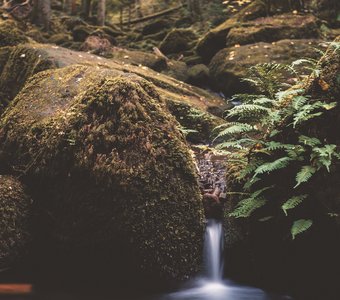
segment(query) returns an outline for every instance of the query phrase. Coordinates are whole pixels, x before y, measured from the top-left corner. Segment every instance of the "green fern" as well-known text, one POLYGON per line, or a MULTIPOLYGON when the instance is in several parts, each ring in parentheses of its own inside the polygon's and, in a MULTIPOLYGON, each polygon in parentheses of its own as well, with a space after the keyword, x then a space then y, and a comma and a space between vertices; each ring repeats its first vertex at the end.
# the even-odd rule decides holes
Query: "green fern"
POLYGON ((307 165, 305 166, 303 166, 300 172, 299 171, 296 177, 296 181, 297 183, 294 188, 295 188, 302 184, 303 183, 307 182, 313 175, 316 171, 316 168, 312 167, 314 166, 307 165))
POLYGON ((294 196, 292 197, 284 203, 281 207, 287 217, 288 214, 287 211, 291 209, 293 209, 302 203, 308 196, 309 195, 301 195, 297 196, 294 196))
POLYGON ((291 232, 293 240, 297 237, 296 236, 306 231, 312 226, 313 222, 313 221, 309 219, 308 220, 302 219, 298 219, 300 220, 295 221, 292 226, 291 228, 291 232))
POLYGON ((265 163, 259 166, 255 171, 255 176, 260 175, 258 174, 270 173, 277 170, 287 167, 290 162, 291 162, 291 158, 287 157, 283 157, 281 158, 276 160, 272 162, 265 163))
POLYGON ((241 218, 246 218, 250 216, 254 211, 263 206, 266 204, 266 199, 262 198, 256 199, 252 198, 248 198, 239 202, 237 207, 234 211, 229 214, 230 217, 241 218))
POLYGON ((232 126, 228 127, 219 133, 214 139, 214 141, 220 138, 221 138, 232 135, 248 132, 254 131, 254 127, 248 124, 242 123, 230 123, 230 125, 232 126))

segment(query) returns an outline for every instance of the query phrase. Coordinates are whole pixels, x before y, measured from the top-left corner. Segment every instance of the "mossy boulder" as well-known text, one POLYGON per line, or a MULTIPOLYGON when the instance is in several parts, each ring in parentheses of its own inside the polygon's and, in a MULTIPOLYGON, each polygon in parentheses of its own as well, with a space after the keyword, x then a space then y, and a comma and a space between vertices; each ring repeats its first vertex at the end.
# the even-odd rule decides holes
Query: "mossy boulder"
MULTIPOLYGON (((153 85, 138 76, 104 68, 74 65, 69 67, 41 72, 31 78, 4 114, 0 126, 0 149, 3 159, 14 171, 25 170, 22 179, 26 181, 35 197, 41 220, 49 219, 49 223, 44 226, 45 238, 59 247, 64 246, 68 249, 78 249, 79 255, 89 249, 96 251, 109 246, 122 254, 111 259, 134 261, 133 271, 150 274, 150 278, 182 279, 196 272, 200 264, 203 226, 201 197, 193 159, 175 120, 170 114, 153 85)), ((82 268, 85 273, 88 263, 84 260, 82 268)))
POLYGON ((165 54, 170 54, 179 53, 190 49, 194 47, 193 43, 197 38, 196 34, 191 30, 189 29, 174 29, 168 33, 160 45, 160 50, 165 54))
POLYGON ((193 66, 188 70, 188 78, 187 82, 194 85, 198 86, 205 87, 209 86, 210 82, 210 78, 209 69, 206 65, 202 64, 198 64, 193 66))
MULTIPOLYGON (((140 65, 144 60, 148 62, 150 57, 150 63, 157 61, 152 54, 148 55, 142 53, 120 49, 116 49, 117 58, 107 59, 87 53, 74 51, 56 46, 37 44, 26 44, 4 50, 0 50, 0 73, 2 71, 0 78, 0 90, 2 93, 1 102, 4 107, 11 101, 24 85, 29 78, 36 73, 44 70, 79 64, 92 66, 96 68, 104 68, 128 74, 136 74, 153 83, 161 96, 168 103, 172 102, 183 103, 201 111, 214 114, 220 117, 225 105, 225 101, 216 95, 185 83, 140 65), (130 58, 123 58, 127 56, 130 58)), ((160 72, 169 74, 173 71, 174 78, 176 73, 183 77, 186 73, 187 68, 184 63, 168 60, 167 68, 160 72)))
POLYGON ((27 42, 28 40, 24 33, 21 31, 13 21, 0 21, 0 47, 9 46, 13 46, 27 42))
POLYGON ((20 45, 17 47, 8 47, 0 49, 0 64, 2 65, 0 68, 0 113, 17 94, 28 79, 34 74, 46 69, 55 67, 55 61, 48 59, 47 54, 43 55, 33 46, 28 47, 24 45, 20 45))
POLYGON ((239 26, 232 28, 228 33, 226 42, 227 46, 233 46, 237 44, 251 44, 259 42, 272 42, 285 39, 299 39, 320 38, 321 34, 319 29, 321 22, 315 16, 311 15, 282 14, 270 17, 260 18, 255 20, 243 23, 239 26))
POLYGON ((170 22, 164 19, 157 19, 145 25, 142 30, 142 34, 145 35, 149 35, 158 33, 164 30, 165 29, 170 27, 170 22))
POLYGON ((315 50, 315 48, 321 47, 322 41, 313 39, 302 39, 300 40, 283 40, 272 43, 259 43, 233 47, 223 49, 216 54, 209 65, 210 75, 215 89, 224 93, 225 95, 230 96, 237 93, 251 92, 254 89, 246 82, 242 81, 243 78, 247 76, 247 70, 254 65, 261 63, 290 63, 303 57, 317 58, 318 54, 315 50))
POLYGON ((197 52, 202 58, 205 63, 209 63, 215 54, 226 46, 227 36, 229 32, 233 27, 238 26, 242 22, 266 16, 266 9, 263 1, 257 0, 252 2, 241 10, 236 14, 218 26, 210 30, 198 41, 197 48, 197 52))
POLYGON ((89 36, 94 32, 94 28, 92 26, 88 25, 78 25, 73 28, 72 33, 74 41, 79 42, 84 42, 88 36, 89 36))
POLYGON ((29 227, 29 223, 31 207, 32 202, 29 196, 27 195, 23 186, 15 177, 0 175, 0 216, 1 214, 0 223, 0 269, 8 268, 20 260, 26 252, 28 243, 30 239, 29 227))
POLYGON ((57 33, 59 34, 52 35, 48 40, 48 42, 53 44, 60 45, 67 43, 71 41, 72 41, 72 37, 68 34, 62 33, 57 33))

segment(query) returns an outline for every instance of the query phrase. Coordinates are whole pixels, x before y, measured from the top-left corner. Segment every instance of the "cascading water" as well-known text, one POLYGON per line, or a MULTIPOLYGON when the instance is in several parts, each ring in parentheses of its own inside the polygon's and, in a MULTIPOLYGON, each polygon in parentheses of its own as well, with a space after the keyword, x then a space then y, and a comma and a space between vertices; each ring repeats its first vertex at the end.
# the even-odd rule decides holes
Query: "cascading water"
POLYGON ((222 222, 214 219, 208 219, 205 236, 204 253, 204 258, 206 273, 207 278, 212 281, 217 282, 221 282, 223 277, 223 269, 224 265, 223 254, 223 229, 222 222))
POLYGON ((288 297, 271 297, 263 291, 259 289, 250 287, 237 285, 231 281, 223 279, 223 255, 223 227, 222 222, 214 219, 208 219, 205 233, 204 252, 204 257, 205 269, 204 276, 195 280, 190 287, 181 291, 170 294, 162 298, 166 300, 247 300, 258 300, 281 299, 292 299, 288 297))

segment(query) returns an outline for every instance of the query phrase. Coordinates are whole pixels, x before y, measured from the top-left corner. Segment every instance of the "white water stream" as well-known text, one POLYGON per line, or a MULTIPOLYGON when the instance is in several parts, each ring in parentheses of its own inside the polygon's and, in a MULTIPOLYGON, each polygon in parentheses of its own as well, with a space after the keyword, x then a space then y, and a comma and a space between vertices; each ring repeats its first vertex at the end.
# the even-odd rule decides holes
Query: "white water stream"
POLYGON ((205 271, 203 277, 194 281, 190 288, 167 295, 164 299, 169 300, 258 300, 281 299, 289 299, 291 298, 279 297, 271 297, 261 290, 253 287, 241 286, 227 280, 223 280, 223 271, 224 267, 223 256, 223 226, 221 222, 210 218, 207 223, 204 246, 204 261, 205 271))

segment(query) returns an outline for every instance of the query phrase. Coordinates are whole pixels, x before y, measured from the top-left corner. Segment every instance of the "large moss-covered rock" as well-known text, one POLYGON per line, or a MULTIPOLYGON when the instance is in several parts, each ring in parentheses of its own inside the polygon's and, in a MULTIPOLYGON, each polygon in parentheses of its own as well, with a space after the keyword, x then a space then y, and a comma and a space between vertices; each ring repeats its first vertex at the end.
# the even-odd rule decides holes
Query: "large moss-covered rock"
MULTIPOLYGON (((60 47, 48 45, 34 44, 27 44, 11 48, 3 48, 0 52, 0 79, 0 90, 2 93, 0 100, 4 107, 9 103, 23 86, 29 77, 38 72, 43 70, 63 67, 78 64, 94 66, 96 68, 104 68, 118 71, 122 73, 132 74, 136 74, 146 79, 154 84, 158 92, 167 103, 182 103, 203 112, 211 113, 220 117, 225 106, 224 100, 213 94, 154 71, 145 66, 139 64, 145 58, 147 62, 155 62, 155 56, 137 52, 118 49, 113 55, 117 55, 116 59, 105 59, 101 57, 82 52, 73 51, 60 47)), ((170 60, 167 67, 163 72, 170 74, 173 76, 183 70, 183 64, 179 62, 174 62, 170 60)), ((178 121, 182 122, 183 118, 183 114, 179 115, 175 115, 178 121)), ((186 68, 184 64, 184 69, 182 76, 184 76, 186 68)), ((212 119, 217 117, 211 115, 212 119)))
POLYGON ((196 35, 192 30, 188 29, 175 29, 171 31, 170 31, 161 43, 160 45, 160 49, 164 54, 168 54, 179 53, 190 49, 194 47, 193 42, 197 39, 196 35))
POLYGON ((270 17, 260 18, 255 20, 243 23, 239 26, 233 28, 228 32, 226 43, 229 46, 233 46, 236 44, 250 44, 258 42, 271 42, 286 39, 297 39, 302 38, 306 39, 311 38, 316 38, 320 37, 320 30, 319 32, 320 21, 315 16, 311 15, 284 14, 270 17))
POLYGON ((322 42, 321 40, 307 39, 302 39, 300 40, 283 40, 273 43, 259 43, 226 48, 217 53, 212 60, 209 66, 211 78, 215 89, 229 96, 238 93, 242 93, 252 90, 250 84, 241 80, 248 75, 247 74, 248 68, 260 63, 290 63, 298 59, 305 57, 317 58, 318 54, 314 48, 320 47, 322 42))
MULTIPOLYGON (((49 223, 44 226, 45 238, 55 243, 69 248, 78 247, 80 254, 88 248, 96 250, 108 247, 120 250, 121 256, 112 259, 134 262, 134 270, 141 268, 143 272, 163 279, 184 278, 196 271, 200 264, 202 241, 202 209, 200 192, 193 160, 176 121, 169 113, 153 85, 138 76, 109 69, 75 65, 60 69, 41 72, 32 77, 2 117, 0 128, 0 149, 3 159, 12 170, 25 170, 23 178, 27 182, 35 197, 41 220, 49 219, 49 223)), ((86 270, 86 261, 83 266, 86 270)))
POLYGON ((27 245, 30 239, 29 228, 30 208, 32 203, 30 197, 27 195, 23 186, 15 177, 0 175, 0 252, 0 270, 9 267, 20 260, 20 257, 25 254, 27 245))
POLYGON ((9 46, 14 46, 23 43, 27 42, 28 40, 24 34, 17 26, 14 21, 0 21, 0 47, 9 46))

